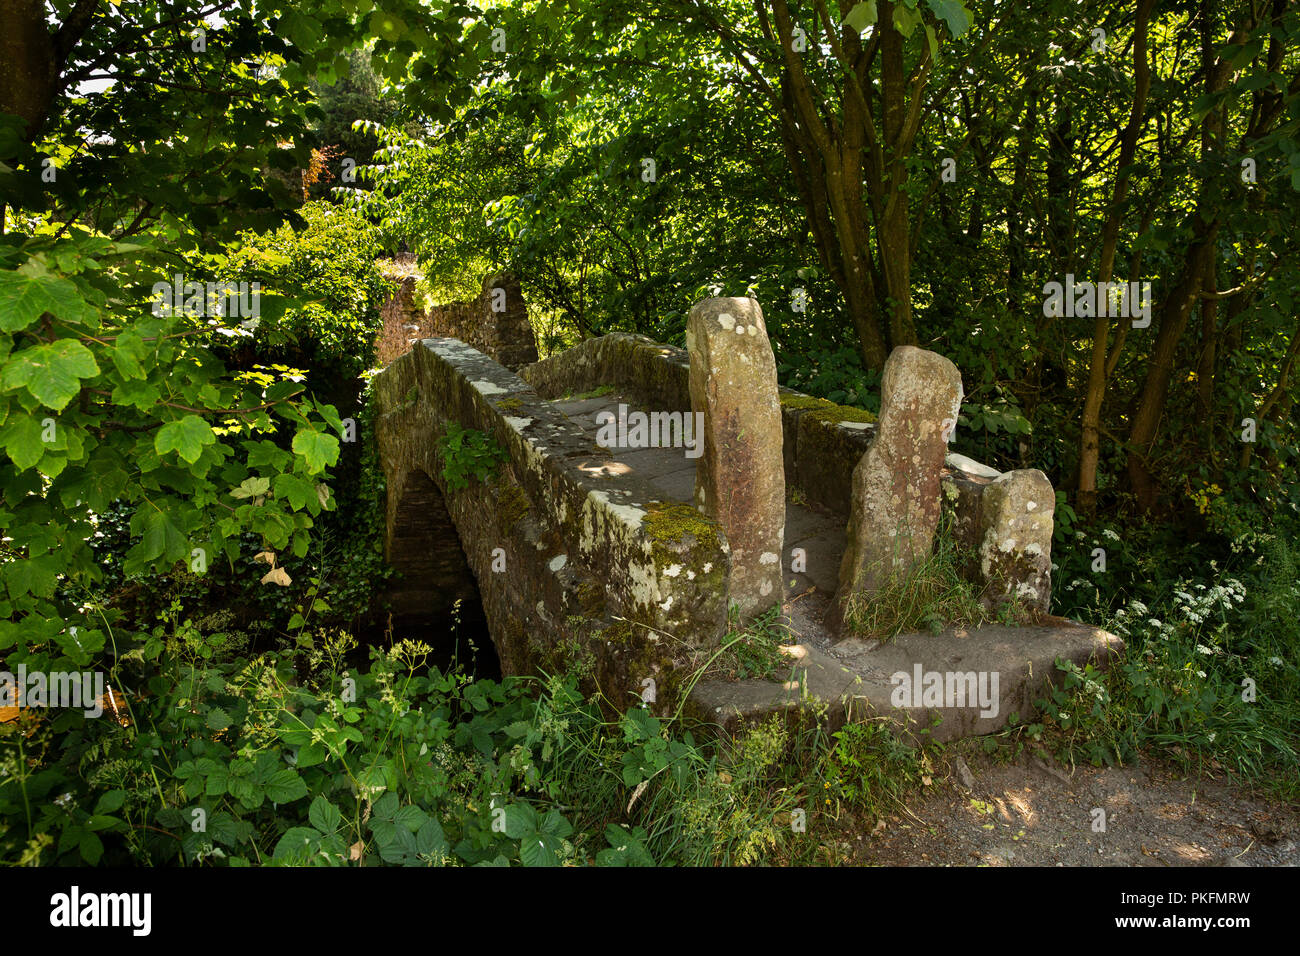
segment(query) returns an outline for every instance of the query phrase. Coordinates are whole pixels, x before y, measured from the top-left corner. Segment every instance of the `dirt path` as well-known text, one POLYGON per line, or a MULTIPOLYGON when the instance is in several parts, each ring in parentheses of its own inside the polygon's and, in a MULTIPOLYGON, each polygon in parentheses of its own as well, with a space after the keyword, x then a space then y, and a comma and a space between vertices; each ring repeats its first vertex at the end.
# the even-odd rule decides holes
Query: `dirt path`
POLYGON ((935 774, 932 786, 910 802, 907 813, 890 814, 882 823, 866 823, 850 841, 845 861, 856 865, 945 866, 1300 866, 1300 809, 1262 797, 1246 794, 1226 780, 1190 777, 1166 764, 1147 762, 1121 768, 1076 767, 1073 772, 1027 757, 1012 765, 949 755, 948 779, 935 774), (1105 832, 1093 832, 1098 809, 1105 812, 1105 832))

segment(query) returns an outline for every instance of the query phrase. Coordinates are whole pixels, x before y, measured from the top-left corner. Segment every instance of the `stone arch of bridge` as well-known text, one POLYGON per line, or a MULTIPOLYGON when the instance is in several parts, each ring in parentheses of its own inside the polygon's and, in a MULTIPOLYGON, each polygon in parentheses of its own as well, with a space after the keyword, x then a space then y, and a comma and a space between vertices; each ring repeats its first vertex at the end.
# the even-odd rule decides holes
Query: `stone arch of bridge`
POLYGON ((393 639, 413 637, 434 647, 433 663, 443 665, 456 658, 465 663, 475 656, 479 676, 493 676, 501 670, 484 611, 478 581, 468 561, 465 548, 440 489, 424 469, 416 467, 395 478, 396 497, 389 508, 386 547, 389 565, 398 575, 388 592, 393 639))

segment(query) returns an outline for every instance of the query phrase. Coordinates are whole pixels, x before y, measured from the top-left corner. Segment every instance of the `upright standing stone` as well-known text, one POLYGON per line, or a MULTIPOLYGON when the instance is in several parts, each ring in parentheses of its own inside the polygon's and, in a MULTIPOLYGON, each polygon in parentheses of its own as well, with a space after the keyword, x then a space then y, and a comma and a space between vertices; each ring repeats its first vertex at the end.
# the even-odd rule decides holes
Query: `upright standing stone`
POLYGON ((730 547, 731 568, 729 584, 730 601, 739 605, 742 620, 750 619, 782 601, 782 554, 785 517, 785 484, 782 447, 783 433, 775 364, 759 303, 749 298, 711 298, 700 301, 691 309, 686 335, 690 364, 689 387, 692 410, 703 415, 703 455, 697 462, 695 501, 700 510, 719 524, 730 547))
POLYGON ((873 441, 854 469, 847 543, 839 574, 839 586, 830 617, 832 628, 841 628, 852 600, 868 600, 897 574, 904 573, 930 553, 940 513, 940 484, 948 440, 944 422, 956 423, 962 392, 960 373, 951 361, 935 353, 906 345, 892 351, 883 369, 881 410, 873 441))
POLYGON ((1055 493, 1047 476, 1040 469, 1010 471, 993 480, 983 489, 979 515, 981 530, 979 546, 980 570, 985 583, 983 599, 988 606, 1011 602, 1043 612, 1049 609, 1051 590, 1051 550, 1054 522, 1055 493))

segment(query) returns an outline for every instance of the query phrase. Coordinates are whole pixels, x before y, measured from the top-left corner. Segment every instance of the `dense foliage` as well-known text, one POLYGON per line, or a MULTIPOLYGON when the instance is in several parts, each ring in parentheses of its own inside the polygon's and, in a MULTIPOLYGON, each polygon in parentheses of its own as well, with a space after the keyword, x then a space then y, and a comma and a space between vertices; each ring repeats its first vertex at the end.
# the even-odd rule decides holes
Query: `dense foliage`
MULTIPOLYGON (((412 249, 440 299, 472 297, 488 271, 518 274, 545 352, 616 328, 679 342, 690 305, 706 294, 753 295, 762 303, 784 385, 877 411, 880 366, 892 346, 922 343, 959 365, 966 389, 955 449, 1000 468, 1041 467, 1057 487, 1054 611, 1114 628, 1129 639, 1129 657, 1106 676, 1072 670, 1036 722, 1016 724, 1003 740, 1093 762, 1124 760, 1146 747, 1296 796, 1300 703, 1298 418, 1300 146, 1300 10, 1283 0, 1008 3, 1004 0, 668 0, 635 6, 598 0, 428 4, 419 0, 16 1, 0 15, 0 658, 6 671, 107 673, 108 720, 71 710, 0 712, 0 854, 21 863, 702 863, 812 860, 838 813, 875 813, 929 770, 930 752, 905 753, 872 722, 827 736, 766 727, 728 754, 703 745, 693 728, 634 709, 611 725, 570 675, 501 683, 424 665, 428 648, 386 628, 381 602, 384 489, 364 397, 386 284, 375 261, 412 249), (1044 307, 1050 282, 1151 282, 1149 310, 1140 321, 1044 307), (806 810, 817 841, 791 842, 793 812, 806 810), (221 282, 261 289, 221 304, 221 282)), ((450 434, 448 481, 482 480, 501 456, 480 434, 450 434)), ((769 667, 752 634, 737 640, 738 674, 769 667)))

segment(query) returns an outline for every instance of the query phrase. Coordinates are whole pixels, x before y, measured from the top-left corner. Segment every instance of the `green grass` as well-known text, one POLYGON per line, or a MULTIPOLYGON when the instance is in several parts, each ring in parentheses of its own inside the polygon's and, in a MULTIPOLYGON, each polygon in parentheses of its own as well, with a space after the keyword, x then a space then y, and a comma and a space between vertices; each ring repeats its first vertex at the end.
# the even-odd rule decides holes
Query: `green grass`
POLYGON ((947 527, 940 527, 936 533, 934 550, 930 555, 910 568, 897 571, 881 589, 870 595, 858 592, 851 596, 846 608, 845 623, 850 630, 861 636, 885 641, 901 633, 920 631, 938 632, 948 627, 972 627, 998 618, 983 607, 979 598, 979 587, 965 577, 964 568, 968 566, 969 556, 958 550, 947 527))
POLYGON ((580 401, 603 396, 611 393, 615 391, 615 386, 611 385, 603 385, 589 391, 578 394, 570 394, 565 396, 564 400, 580 401))

